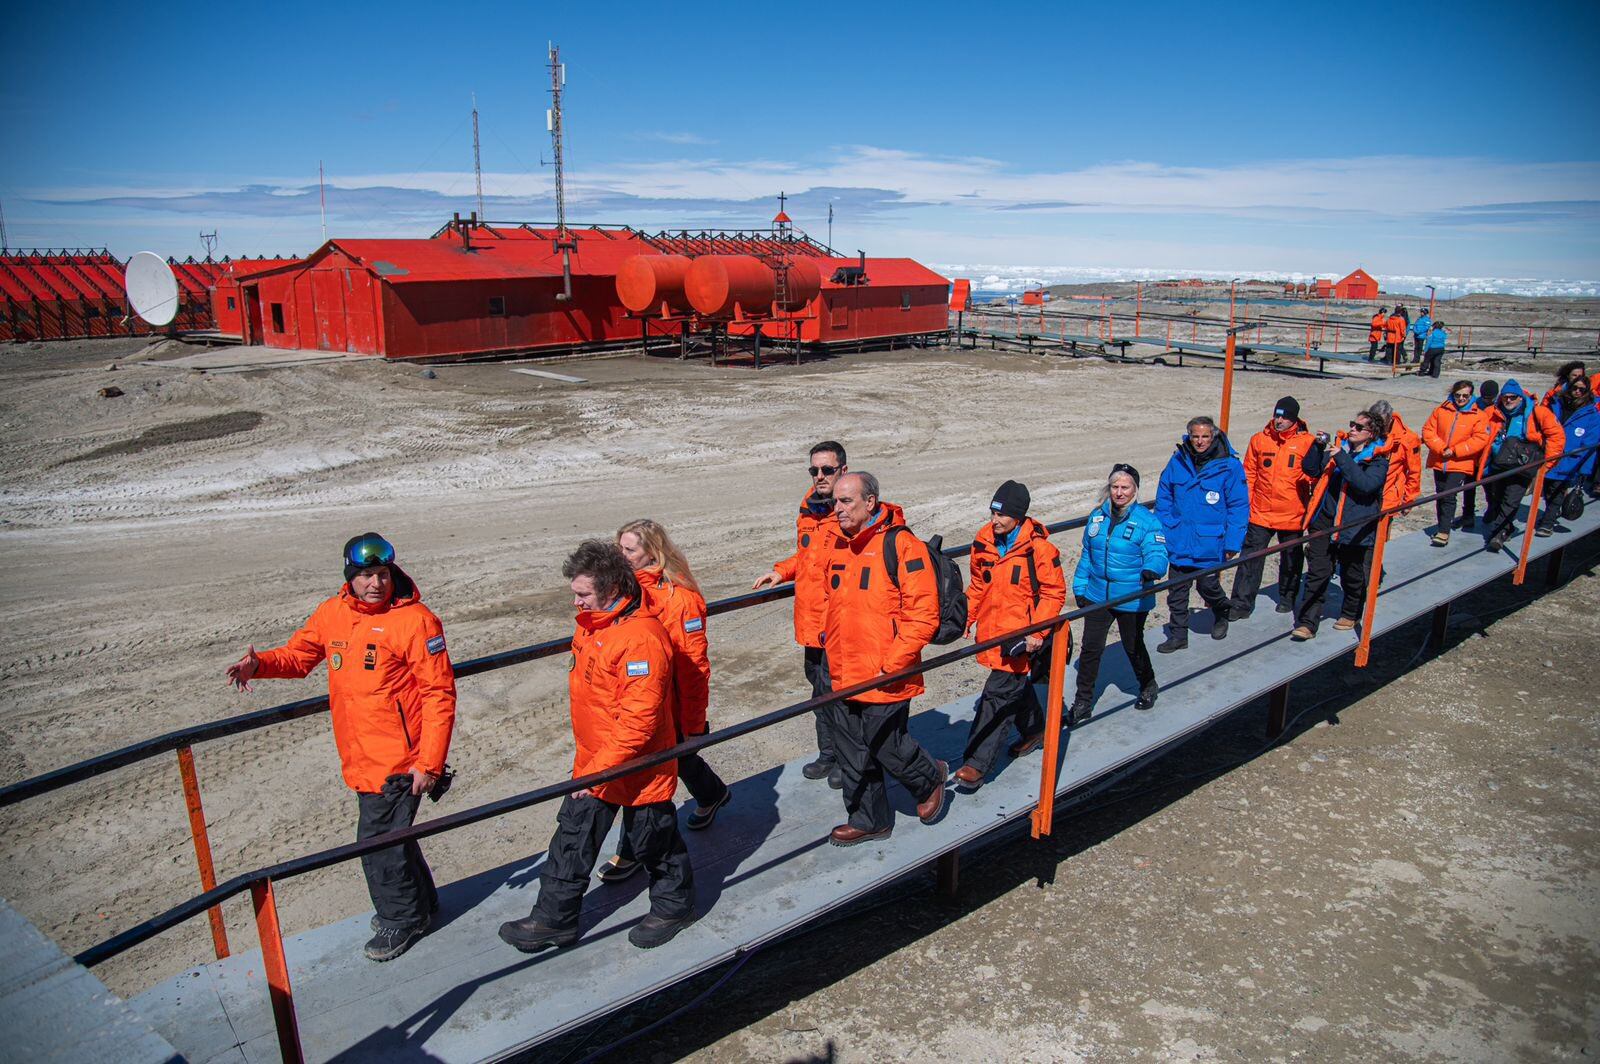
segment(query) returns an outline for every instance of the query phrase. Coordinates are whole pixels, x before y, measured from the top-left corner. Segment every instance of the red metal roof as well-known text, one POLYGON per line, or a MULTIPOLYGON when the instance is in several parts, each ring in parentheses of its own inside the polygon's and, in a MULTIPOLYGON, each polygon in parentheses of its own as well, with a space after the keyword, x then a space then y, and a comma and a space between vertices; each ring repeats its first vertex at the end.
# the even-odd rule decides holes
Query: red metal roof
MULTIPOLYGON (((895 285, 931 285, 946 286, 950 284, 949 280, 915 260, 907 258, 879 258, 867 257, 866 262, 866 275, 870 286, 895 285)), ((817 263, 822 272, 823 288, 847 287, 831 283, 829 279, 836 270, 842 267, 854 267, 860 265, 858 258, 824 258, 817 263)))
MULTIPOLYGON (((391 284, 505 279, 561 277, 563 256, 554 249, 554 231, 509 230, 492 237, 481 228, 473 233, 471 251, 463 250, 458 233, 447 232, 434 239, 373 239, 333 240, 310 255, 304 263, 309 266, 337 250, 391 284)), ((592 230, 570 229, 577 248, 570 256, 573 275, 613 276, 623 260, 632 255, 651 252, 655 249, 633 234, 592 230)), ((259 275, 294 268, 293 264, 255 272, 259 275)))

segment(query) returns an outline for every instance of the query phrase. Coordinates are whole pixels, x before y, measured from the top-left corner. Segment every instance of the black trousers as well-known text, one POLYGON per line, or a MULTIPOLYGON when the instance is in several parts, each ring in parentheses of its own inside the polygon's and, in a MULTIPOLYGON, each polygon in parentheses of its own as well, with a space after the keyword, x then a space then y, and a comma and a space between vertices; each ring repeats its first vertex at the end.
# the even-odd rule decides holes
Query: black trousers
POLYGON ((1577 491, 1581 489, 1577 481, 1551 481, 1547 475, 1542 491, 1544 507, 1537 523, 1540 528, 1554 529, 1558 524, 1566 495, 1570 491, 1577 491))
MULTIPOLYGON (((729 789, 727 785, 698 754, 688 754, 677 759, 678 776, 700 808, 709 808, 719 802, 729 789)), ((635 855, 632 843, 632 827, 635 807, 623 807, 622 831, 616 856, 626 860, 635 860, 635 855)), ((681 742, 683 737, 680 732, 678 738, 681 742)))
POLYGON ((977 703, 964 754, 964 762, 986 775, 993 767, 1003 740, 1007 737, 1007 722, 1014 722, 1019 735, 1026 737, 1037 733, 1044 728, 1044 714, 1029 674, 1019 674, 1001 670, 991 670, 977 703))
MULTIPOLYGON (((1103 610, 1087 615, 1083 621, 1082 643, 1078 660, 1076 699, 1093 703, 1097 679, 1111 624, 1115 620, 1123 648, 1127 654, 1137 680, 1142 689, 1155 679, 1154 669, 1142 635, 1149 611, 1128 612, 1103 610)), ((1079 607, 1089 604, 1079 599, 1079 607)))
POLYGON ((1368 360, 1374 360, 1376 359, 1379 346, 1379 341, 1369 341, 1369 351, 1368 360))
POLYGON ((1412 361, 1421 361, 1424 350, 1424 337, 1413 335, 1413 348, 1412 361))
MULTIPOLYGON (((429 868, 416 841, 364 855, 361 859, 370 897, 381 926, 397 928, 416 926, 426 922, 430 914, 437 906, 437 891, 429 868)), ((380 793, 358 793, 357 841, 410 826, 414 821, 422 796, 410 794, 412 776, 407 773, 389 776, 380 793)))
MULTIPOLYGON (((1343 597, 1340 613, 1341 617, 1359 619, 1363 608, 1373 551, 1372 546, 1355 546, 1334 542, 1327 536, 1310 541, 1307 547, 1307 572, 1305 584, 1305 596, 1296 613, 1296 623, 1315 631, 1321 618, 1330 582, 1337 566, 1343 597)), ((1329 528, 1332 524, 1325 523, 1314 527, 1318 530, 1329 528)))
POLYGON ((1510 536, 1522 498, 1532 484, 1533 474, 1521 474, 1485 484, 1486 502, 1485 533, 1490 538, 1500 535, 1510 536))
POLYGON ((886 773, 898 779, 919 804, 927 799, 939 784, 938 767, 933 758, 907 732, 910 700, 885 704, 842 701, 832 703, 832 726, 849 825, 872 833, 892 828, 893 815, 887 794, 886 773))
MULTIPOLYGON (((1453 522, 1457 506, 1458 495, 1450 495, 1436 500, 1436 515, 1439 531, 1449 531, 1453 522)), ((1441 492, 1459 487, 1473 477, 1467 472, 1447 472, 1443 469, 1434 471, 1433 476, 1435 492, 1441 492)), ((1471 492, 1462 493, 1470 498, 1471 492)), ((1472 512, 1469 505, 1468 513, 1472 512)))
POLYGON ((1436 379, 1440 377, 1442 365, 1445 355, 1444 349, 1434 348, 1426 351, 1421 361, 1421 365, 1418 371, 1419 375, 1426 375, 1436 379))
POLYGON ((1400 363, 1403 353, 1403 343, 1391 343, 1385 345, 1387 358, 1393 363, 1400 363))
MULTIPOLYGON (((1246 561, 1236 568, 1229 610, 1229 619, 1241 619, 1249 616, 1254 610, 1267 558, 1260 558, 1252 561, 1246 561)), ((1293 547, 1277 555, 1278 569, 1278 590, 1282 599, 1292 604, 1298 593, 1304 561, 1304 547, 1293 547)), ((1241 552, 1247 555, 1266 548, 1276 536, 1280 544, 1301 537, 1300 529, 1271 529, 1251 523, 1241 552)))
MULTIPOLYGON (((584 797, 566 796, 560 809, 557 826, 540 873, 540 892, 530 915, 547 927, 570 929, 578 924, 582 901, 603 843, 621 807, 590 795, 584 797)), ((674 803, 665 801, 630 808, 625 830, 632 850, 644 864, 649 877, 650 912, 662 918, 679 919, 691 916, 694 901, 693 874, 688 852, 678 828, 674 803)))
MULTIPOLYGON (((1175 632, 1187 631, 1191 587, 1197 587, 1202 600, 1211 608, 1217 617, 1225 620, 1229 618, 1229 600, 1222 587, 1220 573, 1210 572, 1193 579, 1184 581, 1169 588, 1166 594, 1166 600, 1169 611, 1171 629, 1175 632)), ((1188 567, 1175 565, 1170 565, 1169 578, 1200 572, 1199 567, 1188 567)))
MULTIPOLYGON (((826 653, 823 648, 805 647, 804 652, 804 668, 805 676, 812 686, 813 698, 819 697, 831 691, 831 681, 826 653)), ((817 744, 820 761, 832 763, 837 761, 835 746, 832 730, 832 712, 825 706, 814 711, 817 744)))

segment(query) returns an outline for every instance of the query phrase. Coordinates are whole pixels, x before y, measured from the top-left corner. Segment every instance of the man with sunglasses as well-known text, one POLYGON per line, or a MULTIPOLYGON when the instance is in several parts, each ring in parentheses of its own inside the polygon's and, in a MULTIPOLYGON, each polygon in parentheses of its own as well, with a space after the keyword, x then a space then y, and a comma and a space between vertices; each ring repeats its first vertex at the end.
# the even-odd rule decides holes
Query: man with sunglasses
MULTIPOLYGON (((443 775, 456 712, 456 684, 440 620, 424 604, 413 580, 397 565, 393 545, 371 531, 347 541, 343 554, 345 584, 336 595, 323 602, 283 647, 257 652, 253 646, 226 671, 230 683, 246 691, 252 679, 301 678, 327 660, 330 718, 345 782, 358 796, 357 841, 412 825, 422 796, 435 790, 443 775)), ((417 843, 409 842, 361 858, 374 913, 372 938, 363 950, 369 959, 382 962, 400 956, 427 931, 439 903, 432 875, 417 843)))
MULTIPOLYGON (((1435 492, 1450 491, 1475 478, 1480 456, 1489 439, 1489 423, 1476 402, 1475 385, 1469 380, 1457 380, 1443 403, 1432 412, 1424 425, 1422 439, 1428 451, 1427 464, 1433 471, 1435 492)), ((1449 495, 1436 500, 1437 527, 1430 542, 1436 547, 1448 546, 1459 495, 1449 495)))
POLYGON ((1390 460, 1383 436, 1388 427, 1372 411, 1362 411, 1329 449, 1327 434, 1319 432, 1305 462, 1308 473, 1317 479, 1308 509, 1307 532, 1317 532, 1354 523, 1354 527, 1310 540, 1307 545, 1307 572, 1304 597, 1298 608, 1291 638, 1298 641, 1314 639, 1334 570, 1338 570, 1342 594, 1341 614, 1333 626, 1337 632, 1354 629, 1363 607, 1390 460))
POLYGON ((1580 492, 1585 484, 1591 481, 1597 462, 1597 451, 1581 449, 1600 442, 1600 407, 1596 406, 1589 379, 1584 375, 1580 365, 1579 372, 1569 377, 1564 388, 1547 406, 1562 425, 1566 454, 1546 472, 1545 509, 1536 526, 1536 536, 1547 537, 1554 533, 1569 497, 1580 492))
MULTIPOLYGON (((1300 538, 1313 479, 1305 472, 1305 460, 1314 438, 1300 415, 1299 402, 1291 395, 1279 399, 1265 428, 1251 437, 1243 462, 1249 497, 1249 520, 1242 551, 1247 556, 1267 548, 1275 535, 1280 544, 1300 538)), ((1229 621, 1247 619, 1254 610, 1267 558, 1244 560, 1235 572, 1229 611, 1229 621)), ((1278 613, 1292 612, 1300 585, 1304 556, 1303 547, 1293 547, 1277 555, 1278 613)))
MULTIPOLYGON (((812 487, 801 501, 796 521, 796 551, 752 584, 756 591, 789 581, 795 583, 793 616, 795 639, 803 648, 803 667, 815 699, 831 691, 827 657, 821 643, 826 605, 827 556, 838 527, 834 517, 834 485, 848 470, 844 445, 829 439, 810 448, 808 471, 812 487)), ((802 768, 806 779, 827 779, 834 789, 843 787, 828 708, 824 705, 814 712, 818 757, 802 768)))

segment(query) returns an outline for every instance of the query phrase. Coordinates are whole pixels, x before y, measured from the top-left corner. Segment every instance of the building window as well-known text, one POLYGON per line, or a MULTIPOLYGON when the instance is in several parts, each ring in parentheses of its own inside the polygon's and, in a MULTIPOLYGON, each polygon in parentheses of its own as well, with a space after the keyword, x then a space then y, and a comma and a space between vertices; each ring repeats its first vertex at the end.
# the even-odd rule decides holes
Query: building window
POLYGON ((275 302, 270 304, 272 328, 275 332, 282 333, 286 331, 284 321, 283 304, 275 302))
POLYGON ((505 316, 505 301, 504 297, 490 297, 488 301, 489 303, 489 314, 492 316, 505 316))
POLYGON ((232 311, 236 309, 236 302, 234 296, 228 296, 226 299, 226 306, 227 310, 232 311))
POLYGON ((902 292, 901 299, 901 311, 910 311, 912 304, 912 299, 910 291, 908 290, 902 292))

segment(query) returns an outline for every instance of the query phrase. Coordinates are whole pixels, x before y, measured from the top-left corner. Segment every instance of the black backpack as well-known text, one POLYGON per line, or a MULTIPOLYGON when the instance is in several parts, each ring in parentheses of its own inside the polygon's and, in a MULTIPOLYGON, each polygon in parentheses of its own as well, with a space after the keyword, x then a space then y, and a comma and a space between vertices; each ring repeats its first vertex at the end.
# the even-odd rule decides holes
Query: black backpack
MULTIPOLYGON (((962 574, 954 560, 943 553, 942 535, 935 535, 925 542, 935 573, 939 605, 939 626, 931 640, 932 644, 947 645, 963 637, 967 627, 967 602, 962 574)), ((897 551, 895 545, 897 534, 903 532, 911 534, 909 529, 902 525, 892 527, 886 532, 884 542, 884 562, 892 585, 899 587, 897 551)))

